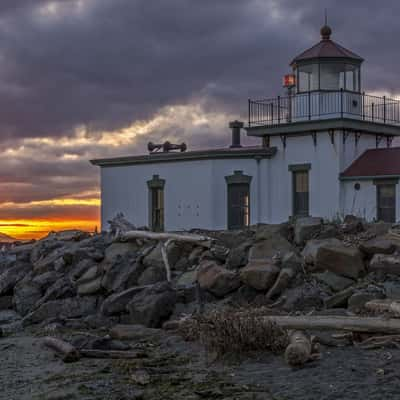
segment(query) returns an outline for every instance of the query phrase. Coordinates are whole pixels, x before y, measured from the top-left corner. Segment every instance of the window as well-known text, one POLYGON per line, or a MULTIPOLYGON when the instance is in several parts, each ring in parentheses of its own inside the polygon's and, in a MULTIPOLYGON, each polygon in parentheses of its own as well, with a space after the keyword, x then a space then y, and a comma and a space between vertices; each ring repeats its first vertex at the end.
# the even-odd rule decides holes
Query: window
POLYGON ((164 230, 164 190, 165 180, 160 179, 158 175, 153 175, 153 179, 147 182, 149 190, 149 225, 151 230, 157 232, 164 230))
POLYGON ((227 206, 228 212, 228 229, 242 229, 250 226, 250 188, 251 176, 243 175, 242 171, 235 171, 234 175, 225 177, 227 184, 227 198, 228 202, 227 206))
POLYGON ((290 165, 288 169, 292 172, 293 188, 292 200, 293 208, 293 216, 309 216, 309 170, 312 166, 309 164, 301 164, 299 165, 290 165))
POLYGON ((319 79, 319 71, 318 73, 319 65, 317 64, 309 64, 311 65, 300 66, 298 69, 298 92, 306 92, 316 90, 318 90, 319 86, 318 77, 319 79))
POLYGON ((396 184, 391 184, 377 183, 377 220, 392 223, 396 222, 396 184))

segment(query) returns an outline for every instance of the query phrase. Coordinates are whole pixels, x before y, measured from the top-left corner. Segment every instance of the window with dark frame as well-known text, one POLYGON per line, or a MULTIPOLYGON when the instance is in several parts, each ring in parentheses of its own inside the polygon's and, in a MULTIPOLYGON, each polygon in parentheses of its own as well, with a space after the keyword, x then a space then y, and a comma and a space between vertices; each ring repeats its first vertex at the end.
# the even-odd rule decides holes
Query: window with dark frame
POLYGON ((396 186, 393 182, 393 184, 377 184, 377 220, 390 223, 396 223, 396 186))
POLYGON ((242 171, 235 171, 234 175, 225 177, 227 184, 227 207, 228 229, 233 230, 246 228, 250 226, 250 188, 251 176, 243 175, 242 171))
POLYGON ((164 230, 164 192, 165 180, 160 179, 158 175, 153 175, 153 179, 147 182, 149 190, 149 223, 151 231, 160 232, 164 230))
POLYGON ((293 216, 297 217, 302 216, 309 216, 309 171, 312 165, 308 164, 303 164, 299 165, 290 165, 288 170, 292 172, 292 194, 293 216))

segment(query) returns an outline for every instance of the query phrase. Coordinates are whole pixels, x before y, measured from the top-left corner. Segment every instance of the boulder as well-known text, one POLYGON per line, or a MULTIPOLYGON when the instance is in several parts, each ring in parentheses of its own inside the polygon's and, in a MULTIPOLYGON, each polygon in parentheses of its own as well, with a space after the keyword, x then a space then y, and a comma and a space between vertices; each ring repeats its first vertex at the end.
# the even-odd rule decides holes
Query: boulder
POLYGON ((272 235, 267 239, 256 242, 251 248, 248 256, 249 262, 256 261, 265 261, 263 262, 271 261, 274 256, 278 253, 282 255, 291 252, 295 251, 294 247, 283 237, 280 235, 274 234, 276 235, 272 235))
POLYGON ((394 242, 388 238, 382 237, 378 237, 365 242, 361 243, 359 247, 362 252, 371 257, 376 254, 392 254, 396 251, 396 246, 394 242))
MULTIPOLYGON (((161 243, 158 243, 143 259, 143 264, 148 268, 152 267, 159 268, 159 269, 164 268, 164 263, 162 258, 161 249, 161 243)), ((168 259, 171 268, 173 268, 177 262, 180 258, 182 253, 182 245, 176 243, 172 243, 168 248, 168 253, 167 251, 168 259)))
POLYGON ((198 270, 194 269, 193 270, 183 273, 178 279, 176 283, 177 288, 187 288, 191 287, 195 285, 197 281, 197 271, 198 270))
POLYGON ((147 288, 135 295, 126 307, 129 312, 131 324, 140 324, 152 328, 156 328, 161 327, 163 322, 172 314, 176 303, 176 293, 168 283, 159 283, 147 288))
POLYGON ((36 284, 38 284, 43 292, 44 292, 59 279, 60 279, 61 275, 58 273, 54 271, 51 271, 35 276, 32 281, 36 284))
POLYGON ((324 303, 326 308, 336 308, 347 307, 348 299, 352 296, 355 291, 354 287, 349 287, 345 289, 326 299, 324 303))
POLYGON ((335 238, 330 238, 326 239, 317 239, 309 240, 301 253, 304 259, 305 263, 311 265, 315 264, 317 253, 320 247, 332 245, 335 246, 339 246, 341 245, 341 241, 335 238))
POLYGON ((37 301, 41 298, 43 293, 40 285, 32 281, 28 281, 22 280, 15 286, 14 290, 13 305, 16 310, 20 315, 25 316, 30 311, 31 311, 37 301))
POLYGON ((284 269, 290 269, 296 272, 296 273, 301 271, 302 269, 303 261, 301 257, 295 252, 290 252, 285 254, 282 258, 281 263, 281 268, 284 269))
MULTIPOLYGON (((15 311, 11 310, 3 310, 5 311, 0 311, 0 326, 13 323, 21 319, 20 315, 18 315, 15 311)), ((1 330, 0 332, 0 337, 1 335, 1 330)))
POLYGON ((116 325, 110 330, 110 334, 111 338, 119 340, 140 340, 144 338, 148 340, 152 340, 160 338, 164 332, 158 329, 144 327, 143 325, 135 325, 131 324, 129 325, 116 325))
POLYGON ((94 297, 88 297, 78 298, 70 298, 50 301, 43 304, 35 310, 24 317, 23 322, 25 326, 42 322, 48 319, 59 318, 76 318, 88 315, 96 312, 97 299, 94 297))
POLYGON ((305 217, 296 219, 294 227, 294 235, 295 243, 299 245, 303 245, 307 241, 311 239, 316 238, 321 231, 322 227, 322 219, 314 217, 305 217))
POLYGON ((107 316, 120 314, 126 312, 126 307, 128 303, 132 300, 134 296, 146 288, 144 287, 133 287, 122 292, 114 294, 106 298, 102 304, 101 309, 101 313, 107 316))
POLYGON ((0 311, 11 309, 13 308, 13 296, 1 296, 0 299, 0 311))
POLYGON ((335 292, 337 292, 341 291, 354 284, 354 280, 338 275, 330 271, 325 271, 321 273, 316 273, 312 275, 317 279, 317 281, 321 282, 325 284, 331 289, 335 292))
POLYGON ((208 260, 202 262, 197 272, 197 280, 201 288, 206 290, 218 297, 223 297, 229 293, 234 291, 239 288, 240 284, 240 280, 239 275, 235 273, 224 268, 212 261, 206 261, 208 260))
POLYGON ((228 257, 226 261, 226 268, 231 270, 235 270, 247 265, 248 261, 248 256, 249 250, 252 244, 251 242, 246 242, 232 249, 231 249, 228 257))
POLYGON ((96 265, 93 260, 89 259, 84 259, 77 263, 76 265, 72 266, 69 272, 69 275, 72 280, 75 281, 79 280, 87 271, 96 266, 96 265))
POLYGON ((147 285, 151 285, 159 282, 166 281, 167 278, 164 264, 160 265, 155 265, 147 267, 142 273, 138 279, 138 285, 142 286, 147 285))
POLYGON ((106 248, 105 253, 104 260, 102 261, 102 265, 105 270, 107 270, 107 265, 113 265, 117 262, 119 258, 129 255, 137 256, 138 249, 138 245, 134 242, 127 242, 121 243, 116 241, 106 248))
POLYGON ((400 300, 400 282, 398 281, 386 281, 382 283, 385 290, 386 297, 395 300, 400 300))
POLYGON ((35 305, 35 308, 49 301, 59 299, 70 298, 76 296, 76 288, 68 277, 63 277, 59 279, 52 285, 47 289, 44 295, 35 305))
POLYGON ((99 276, 100 276, 102 272, 99 266, 98 265, 94 265, 89 269, 77 280, 76 284, 79 285, 83 284, 84 283, 89 282, 95 279, 99 276))
POLYGON ((65 263, 63 259, 64 252, 66 251, 66 247, 64 246, 62 247, 58 247, 54 250, 49 253, 45 252, 43 254, 38 260, 33 263, 34 271, 38 274, 44 273, 55 269, 57 264, 57 268, 61 270, 65 263), (59 262, 56 264, 57 260, 59 262), (62 262, 62 267, 61 265, 62 262))
POLYGON ((78 295, 83 296, 92 295, 97 293, 101 291, 102 287, 102 278, 103 277, 99 276, 98 277, 92 280, 84 282, 78 285, 77 290, 78 295))
POLYGON ((9 294, 17 283, 24 278, 27 273, 31 270, 31 265, 27 263, 18 263, 18 264, 8 269, 0 275, 0 296, 9 294))
POLYGON ((251 261, 247 266, 240 271, 240 278, 243 283, 248 286, 257 290, 265 291, 271 288, 275 282, 280 270, 277 266, 260 261, 251 261))
POLYGON ((326 294, 319 289, 316 285, 313 285, 307 282, 305 282, 300 285, 293 286, 292 288, 288 289, 284 292, 284 297, 286 300, 282 307, 286 311, 292 312, 295 311, 302 311, 312 309, 312 310, 319 309, 323 306, 323 302, 326 294))
POLYGON ((400 275, 400 255, 393 255, 375 254, 372 259, 369 266, 369 272, 377 272, 381 273, 386 274, 400 275))
POLYGON ((290 227, 288 223, 285 223, 281 224, 261 224, 257 225, 257 231, 256 229, 255 239, 256 241, 267 240, 271 238, 271 236, 275 236, 277 235, 281 236, 286 239, 289 238, 290 234, 290 227))
POLYGON ((379 299, 384 299, 385 295, 384 290, 374 287, 376 288, 367 288, 367 289, 355 292, 348 300, 348 307, 351 311, 355 312, 359 312, 363 310, 365 305, 369 301, 379 299))
POLYGON ((102 286, 110 293, 116 293, 138 284, 138 280, 144 271, 145 268, 142 263, 136 260, 136 256, 134 257, 128 256, 130 257, 123 256, 118 260, 108 269, 103 277, 102 282, 102 286))
POLYGON ((354 279, 356 279, 365 272, 364 264, 361 252, 357 248, 351 247, 347 247, 343 245, 331 246, 333 245, 326 245, 320 247, 317 252, 316 259, 316 269, 322 271, 327 270, 335 273, 339 275, 354 279))

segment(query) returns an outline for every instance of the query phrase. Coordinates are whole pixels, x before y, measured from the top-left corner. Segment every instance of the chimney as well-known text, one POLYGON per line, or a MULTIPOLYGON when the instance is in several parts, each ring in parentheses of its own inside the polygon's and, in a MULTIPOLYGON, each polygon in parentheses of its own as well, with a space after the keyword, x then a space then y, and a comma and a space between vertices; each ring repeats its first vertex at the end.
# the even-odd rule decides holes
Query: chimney
POLYGON ((232 130, 232 142, 230 148, 238 148, 242 147, 241 144, 241 130, 244 126, 244 123, 240 121, 236 120, 229 123, 229 126, 232 130))

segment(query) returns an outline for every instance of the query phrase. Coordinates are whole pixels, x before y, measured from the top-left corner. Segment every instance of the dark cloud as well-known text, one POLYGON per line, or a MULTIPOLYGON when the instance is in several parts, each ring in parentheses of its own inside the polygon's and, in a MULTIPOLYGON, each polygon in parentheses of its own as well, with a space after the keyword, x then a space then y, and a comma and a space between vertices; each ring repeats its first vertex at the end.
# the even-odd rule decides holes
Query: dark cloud
MULTIPOLYGON (((166 125, 158 124, 156 129, 119 148, 96 145, 98 131, 122 129, 140 120, 149 120, 167 106, 201 104, 201 112, 221 114, 229 118, 246 118, 247 98, 273 97, 281 92, 281 76, 289 71, 288 64, 293 57, 319 40, 319 29, 323 22, 324 7, 328 8, 329 20, 334 32, 333 38, 365 58, 363 81, 364 90, 400 92, 397 67, 400 60, 396 45, 400 29, 397 17, 400 13, 400 1, 357 0, 350 2, 343 0, 150 0, 1 0, 0 5, 0 138, 1 150, 22 145, 25 138, 69 136, 71 144, 45 146, 41 142, 29 144, 29 154, 24 156, 3 154, 0 163, 0 201, 23 202, 75 195, 98 188, 98 170, 87 163, 88 158, 141 153, 149 140, 160 141, 167 139, 189 142, 190 147, 205 147, 228 144, 227 120, 223 122, 214 117, 204 124, 188 122, 184 114, 166 125), (85 127, 89 141, 83 144, 74 142, 76 128, 85 127), (66 153, 78 158, 62 158, 66 153)), ((45 213, 45 209, 36 209, 34 214, 45 213)))

